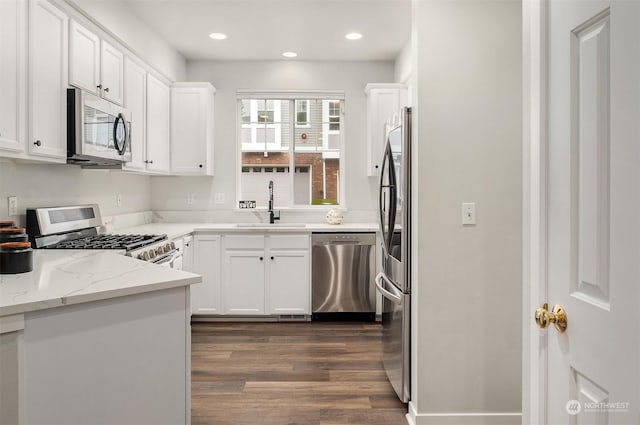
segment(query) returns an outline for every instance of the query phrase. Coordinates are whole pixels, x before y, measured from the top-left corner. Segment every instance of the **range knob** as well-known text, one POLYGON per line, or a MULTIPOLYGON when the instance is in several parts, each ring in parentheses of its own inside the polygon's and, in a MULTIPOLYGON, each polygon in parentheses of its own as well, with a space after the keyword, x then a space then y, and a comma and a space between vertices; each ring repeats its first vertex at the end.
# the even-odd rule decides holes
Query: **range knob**
POLYGON ((156 256, 156 251, 154 249, 150 249, 146 252, 148 252, 149 259, 154 259, 156 256))
POLYGON ((176 248, 176 246, 174 242, 173 241, 169 243, 171 250, 175 250, 176 248))
POLYGON ((164 245, 164 252, 167 253, 171 251, 172 249, 171 245, 172 244, 168 243, 164 245))
POLYGON ((159 248, 156 248, 155 252, 157 256, 159 256, 163 254, 164 252, 162 247, 157 247, 159 248))
POLYGON ((142 260, 147 261, 149 260, 149 255, 147 251, 143 251, 145 252, 140 253, 137 258, 142 260))

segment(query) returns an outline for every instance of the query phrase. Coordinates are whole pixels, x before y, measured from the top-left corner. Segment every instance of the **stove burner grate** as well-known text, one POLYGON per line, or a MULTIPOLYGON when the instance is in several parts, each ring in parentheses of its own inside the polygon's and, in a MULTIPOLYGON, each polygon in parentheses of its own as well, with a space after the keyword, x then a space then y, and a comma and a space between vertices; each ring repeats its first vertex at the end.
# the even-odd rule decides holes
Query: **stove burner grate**
POLYGON ((52 249, 123 249, 130 251, 167 239, 166 235, 128 235, 106 234, 102 234, 76 239, 63 241, 51 246, 46 247, 52 249))

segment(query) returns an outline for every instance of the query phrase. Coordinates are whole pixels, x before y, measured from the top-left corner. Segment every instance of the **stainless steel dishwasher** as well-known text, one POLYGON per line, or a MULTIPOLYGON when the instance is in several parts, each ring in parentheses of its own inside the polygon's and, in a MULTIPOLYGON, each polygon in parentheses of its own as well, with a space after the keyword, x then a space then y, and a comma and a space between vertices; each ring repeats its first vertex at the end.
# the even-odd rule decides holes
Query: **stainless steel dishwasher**
POLYGON ((376 303, 375 298, 375 233, 313 233, 312 238, 312 319, 317 320, 375 320, 376 303))

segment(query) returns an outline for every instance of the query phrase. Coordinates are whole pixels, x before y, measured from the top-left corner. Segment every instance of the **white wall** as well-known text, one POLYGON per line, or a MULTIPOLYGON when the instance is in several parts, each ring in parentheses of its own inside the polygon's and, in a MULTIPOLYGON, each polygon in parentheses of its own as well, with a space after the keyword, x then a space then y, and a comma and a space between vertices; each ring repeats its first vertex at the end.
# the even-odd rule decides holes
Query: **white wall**
POLYGON ((519 1, 495 0, 413 1, 413 26, 415 90, 414 108, 416 166, 414 170, 416 226, 413 241, 413 374, 411 411, 417 424, 485 424, 520 423, 521 401, 521 304, 522 186, 521 5, 519 1), (477 225, 465 227, 461 225, 461 202, 475 202, 477 206, 477 225))
POLYGON ((0 199, 4 200, 0 208, 0 219, 17 219, 21 224, 25 224, 25 208, 52 206, 98 203, 104 216, 150 210, 150 178, 148 177, 107 170, 83 170, 77 166, 68 165, 16 164, 8 162, 0 162, 0 199), (7 196, 18 196, 19 217, 8 217, 7 196), (117 194, 122 195, 122 206, 117 208, 116 199, 117 194))
POLYGON ((89 15, 102 26, 120 39, 139 56, 172 81, 183 81, 186 75, 186 59, 153 31, 140 19, 126 3, 121 0, 64 0, 71 4, 75 5, 89 15))
POLYGON ((410 84, 412 75, 412 45, 410 41, 400 52, 396 58, 394 65, 394 82, 401 83, 410 84))
MULTIPOLYGON (((393 82, 394 66, 392 62, 313 62, 291 61, 230 62, 190 61, 187 68, 188 81, 209 81, 216 87, 215 106, 215 177, 152 177, 152 210, 157 211, 211 211, 209 215, 200 219, 222 220, 231 219, 229 215, 236 205, 236 93, 237 89, 316 90, 341 90, 345 92, 346 198, 350 218, 360 213, 366 213, 368 221, 375 221, 374 211, 376 203, 375 192, 378 179, 366 177, 366 98, 364 92, 365 84, 372 82, 393 82), (225 204, 214 204, 215 192, 225 193, 225 204), (187 193, 195 193, 195 204, 187 205, 187 193)), ((283 220, 288 221, 295 213, 283 213, 283 220)), ((253 219, 255 214, 247 212, 247 220, 253 219)), ((311 215, 318 219, 323 219, 323 213, 311 215)), ((160 214, 165 218, 170 216, 160 214)))

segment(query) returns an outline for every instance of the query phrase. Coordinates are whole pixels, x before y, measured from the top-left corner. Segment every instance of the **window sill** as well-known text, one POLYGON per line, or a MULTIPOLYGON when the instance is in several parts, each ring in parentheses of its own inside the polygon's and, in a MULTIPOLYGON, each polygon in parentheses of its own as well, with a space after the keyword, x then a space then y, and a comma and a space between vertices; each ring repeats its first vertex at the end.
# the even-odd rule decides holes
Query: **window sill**
MULTIPOLYGON (((314 206, 287 207, 278 207, 274 208, 274 212, 285 211, 283 212, 304 213, 315 212, 328 211, 332 209, 338 209, 342 212, 347 212, 347 209, 338 205, 318 205, 314 206)), ((268 214, 268 210, 266 207, 250 208, 238 208, 234 208, 234 212, 255 212, 268 214)))

